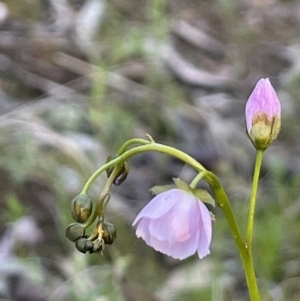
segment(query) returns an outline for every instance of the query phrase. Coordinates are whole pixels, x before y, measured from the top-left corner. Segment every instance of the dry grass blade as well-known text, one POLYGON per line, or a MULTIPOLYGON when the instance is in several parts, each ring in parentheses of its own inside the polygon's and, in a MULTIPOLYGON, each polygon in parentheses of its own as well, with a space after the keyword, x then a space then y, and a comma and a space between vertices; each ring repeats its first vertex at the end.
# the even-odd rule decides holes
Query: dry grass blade
POLYGON ((163 60, 167 66, 175 76, 187 84, 210 88, 221 89, 225 89, 231 87, 233 83, 232 78, 215 74, 201 69, 196 67, 189 62, 180 55, 176 50, 171 47, 165 49, 162 55, 163 60))
POLYGON ((204 50, 210 53, 215 55, 219 55, 219 56, 224 54, 223 45, 217 40, 212 37, 206 33, 182 20, 177 20, 179 21, 175 21, 172 25, 172 29, 173 33, 177 35, 184 40, 192 45, 204 50))

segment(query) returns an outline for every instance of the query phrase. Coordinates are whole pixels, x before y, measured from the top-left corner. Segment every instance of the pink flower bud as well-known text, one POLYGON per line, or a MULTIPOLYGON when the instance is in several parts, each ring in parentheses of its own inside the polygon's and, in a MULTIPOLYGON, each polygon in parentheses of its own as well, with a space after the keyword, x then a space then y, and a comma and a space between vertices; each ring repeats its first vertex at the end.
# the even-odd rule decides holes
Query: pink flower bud
POLYGON ((281 107, 280 102, 275 91, 270 82, 268 78, 264 79, 262 77, 257 83, 246 104, 245 113, 246 117, 247 133, 250 139, 255 147, 260 150, 265 150, 276 138, 280 130, 281 122, 281 107))
POLYGON ((138 215, 133 223, 133 225, 139 222, 136 232, 137 236, 142 238, 147 244, 156 250, 177 259, 184 259, 198 252, 199 258, 203 258, 210 253, 209 248, 211 242, 212 232, 212 221, 210 213, 204 203, 191 193, 174 187, 173 189, 160 193, 147 204, 138 215))

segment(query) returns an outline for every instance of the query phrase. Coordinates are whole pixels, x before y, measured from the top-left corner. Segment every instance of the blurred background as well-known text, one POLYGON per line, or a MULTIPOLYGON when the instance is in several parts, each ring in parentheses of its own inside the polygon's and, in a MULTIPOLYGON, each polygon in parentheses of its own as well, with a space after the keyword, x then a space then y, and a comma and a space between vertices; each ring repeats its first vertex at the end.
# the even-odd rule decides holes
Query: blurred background
MULTIPOLYGON (((196 256, 180 262, 155 252, 135 236, 131 224, 139 210, 151 199, 150 188, 155 185, 170 184, 173 176, 189 181, 195 176, 193 171, 175 159, 153 153, 140 155, 130 160, 131 170, 129 177, 121 186, 113 189, 106 216, 117 228, 117 241, 105 249, 104 255, 79 253, 65 237, 65 229, 72 221, 69 210, 71 200, 78 194, 91 174, 128 139, 134 137, 144 138, 147 132, 157 141, 177 147, 190 154, 219 176, 230 198, 239 223, 244 232, 255 152, 245 133, 244 106, 257 81, 262 77, 269 77, 282 103, 282 129, 278 138, 266 152, 258 198, 254 236, 254 260, 263 300, 283 301, 300 300, 300 140, 299 112, 300 108, 300 1, 290 0, 98 0, 7 0, 0 3, 0 300, 25 301, 87 301, 177 301, 181 300, 230 301, 249 300, 240 259, 220 209, 216 208, 211 255, 200 261, 196 256)), ((106 179, 101 177, 91 188, 90 197, 96 200, 106 179)))

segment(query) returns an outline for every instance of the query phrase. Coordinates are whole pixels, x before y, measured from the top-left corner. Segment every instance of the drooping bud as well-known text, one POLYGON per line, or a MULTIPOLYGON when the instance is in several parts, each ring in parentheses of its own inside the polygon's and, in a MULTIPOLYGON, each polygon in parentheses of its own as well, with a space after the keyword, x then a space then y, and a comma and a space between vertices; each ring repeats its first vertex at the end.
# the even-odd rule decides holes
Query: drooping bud
POLYGON ((91 241, 85 238, 81 238, 76 241, 75 245, 78 251, 83 252, 81 253, 86 253, 88 250, 91 253, 93 253, 94 245, 93 241, 91 241))
POLYGON ((76 197, 73 200, 71 204, 71 213, 74 220, 80 223, 84 223, 90 216, 92 212, 92 209, 93 205, 91 199, 85 193, 81 193, 76 197))
POLYGON ((72 223, 66 228, 65 233, 66 237, 73 242, 74 242, 80 238, 82 238, 85 234, 85 229, 80 224, 76 223, 72 223))
POLYGON ((272 86, 268 78, 264 79, 262 77, 257 83, 246 104, 245 113, 246 117, 247 133, 251 141, 255 147, 259 150, 263 150, 267 149, 274 139, 275 140, 280 130, 281 124, 281 107, 280 102, 277 96, 276 92, 272 86))
MULTIPOLYGON (((114 183, 117 186, 122 184, 126 179, 129 173, 130 168, 128 163, 126 161, 122 166, 122 167, 115 178, 114 183)), ((107 176, 108 177, 110 176, 113 171, 113 170, 115 167, 114 165, 106 170, 107 176)), ((107 158, 106 162, 109 162, 114 159, 117 158, 117 155, 112 155, 107 158)))
POLYGON ((103 230, 102 238, 106 245, 107 244, 112 244, 116 238, 116 229, 114 225, 108 222, 104 222, 102 225, 102 232, 103 230))
POLYGON ((129 173, 130 168, 128 163, 126 162, 124 162, 124 163, 121 170, 119 174, 114 181, 114 184, 118 186, 122 184, 126 179, 129 173))

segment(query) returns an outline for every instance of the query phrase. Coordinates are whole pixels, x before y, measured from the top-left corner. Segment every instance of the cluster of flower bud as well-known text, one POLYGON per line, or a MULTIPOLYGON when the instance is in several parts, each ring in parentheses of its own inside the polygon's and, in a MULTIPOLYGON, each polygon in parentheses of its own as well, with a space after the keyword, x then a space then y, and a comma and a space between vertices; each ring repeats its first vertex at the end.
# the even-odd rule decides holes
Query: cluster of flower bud
MULTIPOLYGON (((83 192, 76 196, 71 203, 71 213, 73 218, 76 222, 69 225, 66 230, 65 234, 68 239, 75 243, 76 248, 83 253, 89 252, 90 253, 102 253, 106 244, 112 244, 116 237, 116 230, 114 225, 104 221, 104 209, 110 198, 109 189, 112 184, 119 185, 125 181, 129 173, 129 166, 127 162, 123 162, 116 166, 116 165, 109 167, 106 170, 109 185, 106 185, 107 193, 102 192, 97 204, 97 209, 92 216, 93 208, 93 204, 91 200, 85 192, 83 192), (97 225, 90 235, 86 235, 86 228, 94 223, 94 222, 98 215, 98 220, 97 225)), ((119 155, 112 155, 107 158, 107 163, 117 158, 119 155)))
POLYGON ((90 253, 99 253, 104 250, 105 244, 109 244, 109 245, 113 243, 116 237, 116 229, 114 225, 110 223, 106 222, 100 222, 99 220, 96 227, 90 236, 85 234, 85 230, 82 224, 77 223, 73 223, 68 226, 65 232, 66 237, 71 241, 75 243, 76 249, 83 253, 89 252, 90 253))
POLYGON ((91 235, 87 235, 85 231, 85 227, 82 223, 86 222, 91 215, 92 211, 92 202, 89 197, 85 193, 81 193, 72 201, 71 206, 71 210, 72 216, 76 223, 71 223, 67 228, 65 232, 66 237, 71 241, 74 242, 77 249, 78 250, 83 253, 89 252, 90 253, 98 253, 103 251, 106 244, 112 244, 116 237, 116 230, 114 225, 110 223, 102 221, 100 217, 96 228, 92 231, 91 235))

